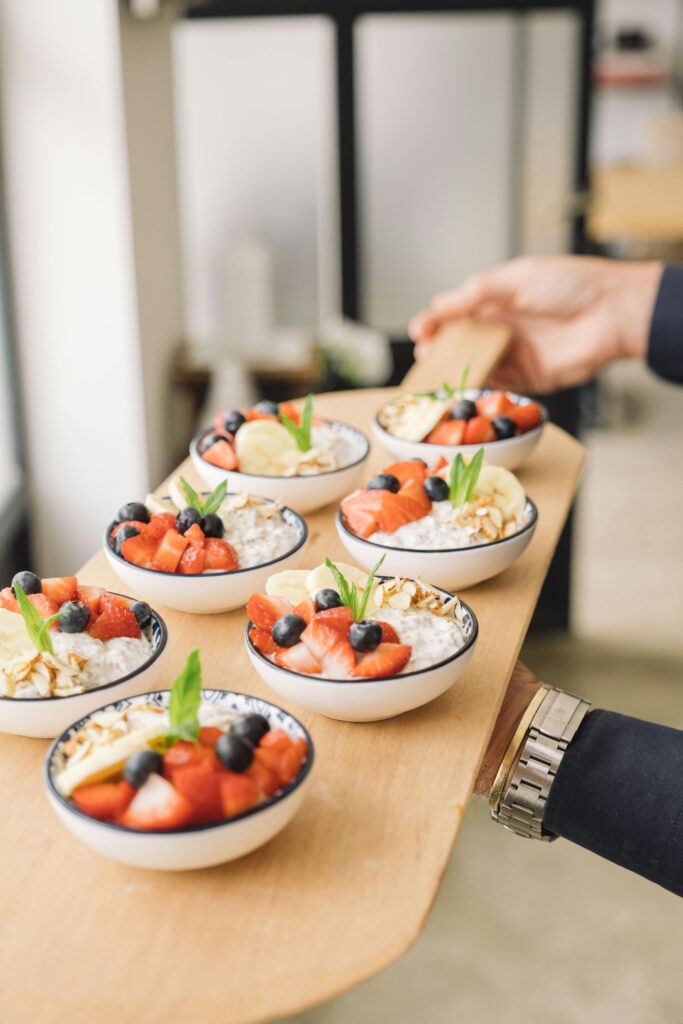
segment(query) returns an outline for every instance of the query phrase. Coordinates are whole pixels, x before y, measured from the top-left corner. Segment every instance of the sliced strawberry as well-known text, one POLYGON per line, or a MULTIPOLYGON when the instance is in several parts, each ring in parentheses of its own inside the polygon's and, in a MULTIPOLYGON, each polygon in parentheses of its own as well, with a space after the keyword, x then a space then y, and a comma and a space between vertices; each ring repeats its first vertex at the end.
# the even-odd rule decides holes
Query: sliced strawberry
POLYGON ((457 445, 462 444, 466 425, 464 420, 447 420, 437 425, 424 440, 429 443, 448 445, 457 445))
POLYGON ((186 530, 184 535, 189 542, 194 545, 201 545, 205 539, 205 535, 198 523, 194 523, 186 530))
POLYGON ((202 453, 202 458, 206 461, 215 466, 227 470, 236 470, 238 467, 238 462, 236 454, 231 444, 226 440, 220 440, 211 445, 209 448, 202 453))
POLYGON ((423 483, 427 473, 427 469, 423 462, 417 458, 413 460, 397 462, 389 466, 382 470, 382 474, 389 474, 395 476, 399 481, 402 486, 411 480, 416 480, 419 484, 423 483))
POLYGON ((119 820, 125 827, 147 830, 166 830, 182 828, 191 822, 194 810, 189 800, 175 789, 173 785, 156 773, 152 773, 136 794, 125 812, 119 820))
POLYGON ((130 604, 129 600, 121 595, 115 594, 102 589, 98 603, 98 613, 100 614, 111 608, 129 608, 130 604))
POLYGON ((292 745, 292 740, 288 733, 281 729, 271 729, 262 737, 258 745, 258 749, 271 749, 280 752, 292 745))
POLYGON ((146 533, 127 539, 121 544, 120 551, 123 558, 132 564, 146 568, 151 568, 154 562, 158 545, 158 541, 146 533))
POLYGON ((146 533, 149 525, 140 521, 131 520, 129 521, 125 521, 117 524, 111 532, 111 537, 113 540, 124 526, 133 526, 140 533, 146 533))
POLYGON ((243 775, 254 781, 264 796, 271 796, 281 788, 281 784, 278 774, 255 757, 257 752, 255 750, 255 756, 252 763, 243 775))
MULTIPOLYGON (((166 532, 158 546, 154 558, 154 566, 160 571, 174 573, 183 554, 190 542, 183 535, 174 529, 166 532)), ((122 547, 122 552, 126 558, 124 548, 129 542, 125 541, 122 547)))
POLYGON ((274 749, 270 749, 259 746, 254 751, 254 760, 266 767, 271 771, 279 778, 278 772, 279 752, 274 749))
POLYGON ((221 797, 219 773, 216 766, 206 759, 195 764, 191 764, 176 770, 173 774, 173 787, 188 800, 192 807, 192 824, 202 824, 221 819, 223 815, 223 806, 221 797))
POLYGON ((74 576, 69 577, 57 578, 47 578, 42 580, 42 593, 47 597, 53 601, 59 606, 74 599, 78 589, 78 579, 74 576))
MULTIPOLYGON (((322 662, 323 657, 339 644, 341 638, 339 630, 336 626, 316 616, 301 634, 301 640, 317 662, 322 662)), ((295 650, 298 646, 288 649, 295 650)))
POLYGON ((165 778, 173 780, 176 771, 183 769, 190 765, 196 765, 208 760, 216 768, 216 759, 212 748, 182 740, 175 743, 167 750, 163 757, 163 771, 165 778))
POLYGON ((233 817, 250 809, 261 801, 261 789, 257 781, 245 773, 237 773, 225 770, 219 773, 219 790, 223 814, 228 817, 233 817))
POLYGON ((104 782, 80 786, 73 791, 72 798, 78 809, 89 816, 101 820, 113 821, 125 812, 135 795, 136 791, 127 781, 123 780, 118 782, 104 782))
POLYGON ((161 539, 168 530, 175 529, 176 519, 169 511, 162 513, 157 513, 152 516, 146 530, 147 536, 160 542, 161 539))
POLYGON ((346 524, 351 532, 363 538, 368 538, 378 529, 378 525, 376 515, 372 512, 357 508, 352 508, 344 512, 344 517, 346 524))
POLYGON ((343 515, 350 530, 359 536, 367 538, 378 529, 377 517, 382 505, 383 495, 389 493, 381 490, 362 491, 357 490, 342 500, 341 507, 343 515))
POLYGON ((228 434, 225 428, 225 412, 220 412, 215 414, 213 423, 214 427, 214 433, 221 434, 227 436, 228 434))
POLYGON ((356 665, 355 654, 349 642, 345 640, 341 640, 337 646, 323 656, 323 667, 327 676, 332 679, 349 679, 354 673, 356 665))
POLYGON ((295 606, 294 610, 296 614, 301 616, 307 624, 310 622, 315 614, 315 604, 313 599, 307 599, 295 606))
POLYGON ((542 414, 540 408, 534 401, 523 405, 514 405, 511 411, 507 413, 516 425, 520 432, 525 432, 534 428, 540 424, 542 419, 542 414))
POLYGON ((103 611, 88 628, 88 632, 93 638, 104 641, 119 637, 139 638, 141 634, 140 627, 134 614, 130 609, 113 606, 103 611))
POLYGON ((279 649, 272 638, 271 630, 252 625, 249 630, 249 636, 251 641, 254 646, 261 654, 266 655, 273 654, 279 649))
POLYGON ((402 497, 411 499, 415 501, 422 511, 423 516, 427 514, 431 511, 431 501, 426 493, 424 489, 424 477, 422 480, 412 479, 409 480, 401 486, 399 493, 402 497))
POLYGON ((390 677, 396 675, 408 662, 412 654, 412 647, 408 645, 381 642, 375 650, 361 657, 352 674, 356 677, 363 678, 371 678, 390 677))
POLYGON ((380 620, 376 620, 382 629, 382 643, 400 643, 400 639, 395 629, 390 623, 380 620))
POLYGON ((203 547, 190 543, 179 560, 177 571, 181 574, 199 574, 203 573, 206 567, 206 555, 203 547))
POLYGON ((51 599, 44 594, 40 593, 27 595, 29 601, 32 603, 43 619, 46 619, 56 614, 59 610, 59 606, 57 602, 51 599))
POLYGON ((0 607, 10 611, 18 613, 19 609, 18 603, 10 587, 6 587, 0 591, 0 607))
POLYGON ((279 412, 289 418, 294 424, 299 425, 300 421, 300 413, 294 404, 290 402, 283 402, 279 404, 279 412))
POLYGON ((511 410, 516 407, 504 391, 493 391, 488 394, 481 396, 475 403, 478 414, 492 420, 502 415, 510 415, 511 410))
POLYGON ((338 630, 343 637, 347 636, 351 624, 354 620, 352 610, 346 606, 334 607, 315 613, 315 620, 324 622, 338 630))
MULTIPOLYGON (((289 648, 279 649, 275 655, 275 664, 293 671, 308 674, 319 674, 322 670, 321 664, 304 643, 300 642, 289 648)), ((336 631, 328 627, 337 636, 336 631)))
POLYGON ((411 498, 389 492, 385 492, 381 510, 378 516, 378 527, 385 532, 393 532, 403 525, 421 518, 425 514, 421 506, 411 498))
POLYGON ((430 475, 435 475, 439 473, 439 471, 448 466, 449 464, 445 457, 441 454, 430 471, 430 475))
POLYGON ((204 550, 206 562, 206 569, 213 571, 233 571, 239 568, 239 563, 235 550, 229 543, 222 539, 218 538, 207 538, 204 542, 204 550))
POLYGON ((496 440, 496 433, 490 420, 484 416, 476 416, 467 421, 465 428, 464 439, 464 444, 477 444, 486 443, 496 440))
POLYGON ((286 598, 259 594, 254 594, 249 599, 246 606, 246 610, 249 617, 254 624, 265 630, 270 630, 277 619, 283 615, 293 612, 293 605, 286 598))
POLYGON ((303 747, 297 743, 293 743, 279 754, 278 767, 278 774, 283 784, 287 785, 294 780, 300 769, 306 757, 307 752, 305 741, 303 741, 303 747))
POLYGON ((222 730, 216 727, 204 726, 199 729, 198 741, 201 746, 208 748, 214 748, 218 739, 222 734, 222 730))
POLYGON ((90 623, 92 624, 93 618, 99 614, 99 605, 101 597, 105 592, 103 588, 80 585, 75 599, 82 601, 89 607, 91 615, 90 623))
POLYGON ((259 411, 254 408, 244 411, 245 419, 249 422, 256 420, 271 420, 275 422, 279 422, 278 417, 273 414, 265 413, 259 411))

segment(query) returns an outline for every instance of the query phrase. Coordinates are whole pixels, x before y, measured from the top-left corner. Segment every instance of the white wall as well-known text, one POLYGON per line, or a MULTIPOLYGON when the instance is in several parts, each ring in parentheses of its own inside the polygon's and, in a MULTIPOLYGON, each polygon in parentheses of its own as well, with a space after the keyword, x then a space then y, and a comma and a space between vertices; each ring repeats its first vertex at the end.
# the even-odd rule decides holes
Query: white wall
POLYGON ((45 574, 72 572, 98 547, 104 525, 121 502, 146 493, 148 471, 124 129, 117 6, 107 0, 1 1, 0 32, 6 198, 23 401, 25 413, 37 570, 45 574))

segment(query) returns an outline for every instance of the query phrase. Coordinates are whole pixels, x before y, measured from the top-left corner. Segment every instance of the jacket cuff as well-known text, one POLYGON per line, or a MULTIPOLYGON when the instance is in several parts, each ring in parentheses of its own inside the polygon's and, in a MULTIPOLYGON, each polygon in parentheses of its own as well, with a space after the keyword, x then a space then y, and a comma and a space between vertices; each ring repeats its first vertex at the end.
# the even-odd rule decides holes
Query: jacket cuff
POLYGON ((674 383, 683 383, 683 265, 666 265, 663 271, 651 321, 647 357, 647 363, 651 370, 659 376, 674 383))

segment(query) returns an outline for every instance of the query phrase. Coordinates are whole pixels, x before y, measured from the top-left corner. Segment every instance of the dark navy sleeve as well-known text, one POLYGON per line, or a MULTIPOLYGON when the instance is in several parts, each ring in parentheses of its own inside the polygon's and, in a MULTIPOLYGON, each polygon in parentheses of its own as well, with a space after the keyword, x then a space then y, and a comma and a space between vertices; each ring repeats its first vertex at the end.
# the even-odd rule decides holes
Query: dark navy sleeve
POLYGON ((550 831, 641 875, 683 897, 683 732, 603 710, 596 710, 588 714, 568 747, 551 788, 544 815, 544 826, 550 831))
POLYGON ((683 384, 683 265, 668 265, 664 269, 655 303, 650 328, 647 356, 647 364, 656 374, 674 383, 683 384))

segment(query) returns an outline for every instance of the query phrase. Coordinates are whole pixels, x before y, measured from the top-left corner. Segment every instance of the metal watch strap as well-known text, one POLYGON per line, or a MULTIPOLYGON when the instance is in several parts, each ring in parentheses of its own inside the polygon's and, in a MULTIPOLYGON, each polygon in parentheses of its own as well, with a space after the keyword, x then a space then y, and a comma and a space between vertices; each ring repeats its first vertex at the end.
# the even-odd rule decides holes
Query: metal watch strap
POLYGON ((591 705, 588 701, 554 688, 548 688, 548 692, 533 716, 518 756, 511 767, 496 805, 491 807, 491 816, 509 830, 522 837, 549 840, 557 838, 543 828, 542 821, 547 798, 564 753, 591 705))

